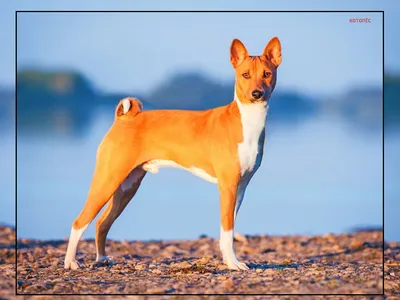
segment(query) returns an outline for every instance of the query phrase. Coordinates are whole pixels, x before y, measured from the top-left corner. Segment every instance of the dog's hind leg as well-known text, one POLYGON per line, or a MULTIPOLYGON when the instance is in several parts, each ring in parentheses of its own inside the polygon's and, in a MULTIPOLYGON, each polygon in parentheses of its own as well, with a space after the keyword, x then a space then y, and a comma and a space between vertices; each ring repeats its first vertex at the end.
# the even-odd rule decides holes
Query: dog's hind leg
POLYGON ((132 145, 125 143, 116 137, 107 138, 107 135, 99 147, 97 155, 96 165, 91 185, 85 205, 81 212, 72 225, 71 233, 65 259, 64 266, 65 269, 77 269, 79 266, 75 258, 79 240, 88 226, 102 208, 110 199, 120 185, 126 178, 132 169, 136 167, 135 163, 137 158, 132 155, 123 155, 122 151, 129 151, 132 145))
POLYGON ((96 261, 106 260, 107 261, 109 260, 106 255, 105 250, 105 244, 107 235, 113 223, 117 219, 133 197, 134 197, 146 173, 147 172, 142 169, 141 165, 134 169, 119 187, 112 197, 108 204, 106 209, 99 218, 96 223, 96 261))

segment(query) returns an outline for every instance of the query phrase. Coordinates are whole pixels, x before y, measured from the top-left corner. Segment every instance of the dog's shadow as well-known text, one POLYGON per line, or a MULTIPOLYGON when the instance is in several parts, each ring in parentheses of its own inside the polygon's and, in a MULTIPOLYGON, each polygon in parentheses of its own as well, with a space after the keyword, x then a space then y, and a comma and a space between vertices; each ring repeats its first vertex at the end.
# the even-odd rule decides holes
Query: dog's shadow
POLYGON ((276 269, 280 270, 284 269, 293 268, 295 269, 302 265, 298 263, 288 264, 262 264, 254 263, 250 263, 246 265, 250 268, 248 269, 260 269, 264 271, 264 270, 269 269, 276 269))
MULTIPOLYGON (((260 269, 263 271, 268 270, 266 269, 277 270, 292 269, 296 269, 302 265, 300 263, 294 264, 296 263, 290 264, 278 264, 258 263, 247 263, 247 267, 248 266, 250 271, 260 269)), ((218 274, 228 274, 235 271, 242 272, 242 270, 232 270, 225 268, 227 269, 219 270, 207 270, 211 273, 218 274)))

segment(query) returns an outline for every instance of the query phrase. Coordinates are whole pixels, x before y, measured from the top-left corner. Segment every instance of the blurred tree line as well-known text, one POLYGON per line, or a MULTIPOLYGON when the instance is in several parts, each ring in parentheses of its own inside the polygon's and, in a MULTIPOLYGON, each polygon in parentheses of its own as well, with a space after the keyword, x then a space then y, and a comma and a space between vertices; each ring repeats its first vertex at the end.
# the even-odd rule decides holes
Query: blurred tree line
POLYGON ((391 126, 400 124, 400 75, 386 74, 384 80, 384 115, 385 125, 391 126))
MULTIPOLYGON (((115 106, 121 98, 129 96, 125 94, 105 94, 95 89, 88 78, 77 72, 44 72, 32 70, 20 71, 17 77, 18 107, 26 109, 40 109, 52 107, 76 107, 76 108, 96 105, 101 106, 115 106)), ((130 94, 144 101, 144 109, 174 109, 203 110, 227 104, 233 100, 233 92, 234 82, 223 84, 216 83, 199 73, 193 72, 177 74, 146 95, 130 94)), ((280 92, 277 87, 277 92, 273 94, 275 112, 284 115, 295 113, 300 114, 315 114, 315 102, 299 94, 286 91, 280 92)))
MULTIPOLYGON (((96 89, 88 78, 79 72, 69 71, 50 72, 41 70, 20 70, 17 75, 17 91, 18 125, 24 127, 44 120, 46 115, 51 114, 55 111, 67 111, 78 127, 87 122, 94 108, 107 108, 112 115, 115 107, 119 100, 127 96, 133 96, 138 98, 143 102, 145 110, 154 109, 180 109, 203 110, 227 104, 233 100, 234 82, 218 83, 200 73, 194 71, 174 75, 145 95, 135 93, 127 94, 108 94, 96 89)), ((278 85, 270 102, 270 109, 269 120, 280 122, 300 122, 322 113, 340 116, 344 118, 367 124, 373 123, 381 126, 382 120, 382 93, 380 88, 363 87, 347 91, 342 96, 322 101, 318 101, 302 93, 280 89, 278 85)), ((385 94, 385 103, 384 107, 385 121, 388 125, 399 125, 400 104, 397 100, 400 93, 400 75, 386 74, 384 84, 385 94)), ((4 105, 4 101, 0 101, 0 105, 4 105)))

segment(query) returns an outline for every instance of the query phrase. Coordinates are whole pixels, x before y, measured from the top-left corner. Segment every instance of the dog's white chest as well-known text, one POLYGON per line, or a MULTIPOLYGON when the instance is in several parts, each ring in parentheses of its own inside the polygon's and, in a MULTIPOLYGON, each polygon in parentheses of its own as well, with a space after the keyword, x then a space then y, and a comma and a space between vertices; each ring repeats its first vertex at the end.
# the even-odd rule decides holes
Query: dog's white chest
POLYGON ((266 117, 268 109, 268 105, 265 103, 253 104, 245 105, 237 100, 238 105, 241 117, 243 140, 242 142, 238 144, 238 154, 240 163, 241 173, 242 176, 247 173, 252 173, 260 166, 262 157, 263 137, 265 127, 266 117))

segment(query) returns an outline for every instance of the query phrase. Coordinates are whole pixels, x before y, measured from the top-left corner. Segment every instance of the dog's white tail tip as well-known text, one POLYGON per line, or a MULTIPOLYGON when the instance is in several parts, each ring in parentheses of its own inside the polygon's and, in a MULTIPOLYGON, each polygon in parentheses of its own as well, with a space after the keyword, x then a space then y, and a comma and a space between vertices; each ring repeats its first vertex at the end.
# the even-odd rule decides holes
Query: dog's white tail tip
POLYGON ((131 107, 131 102, 129 98, 125 98, 123 101, 123 114, 126 114, 128 112, 131 107))

